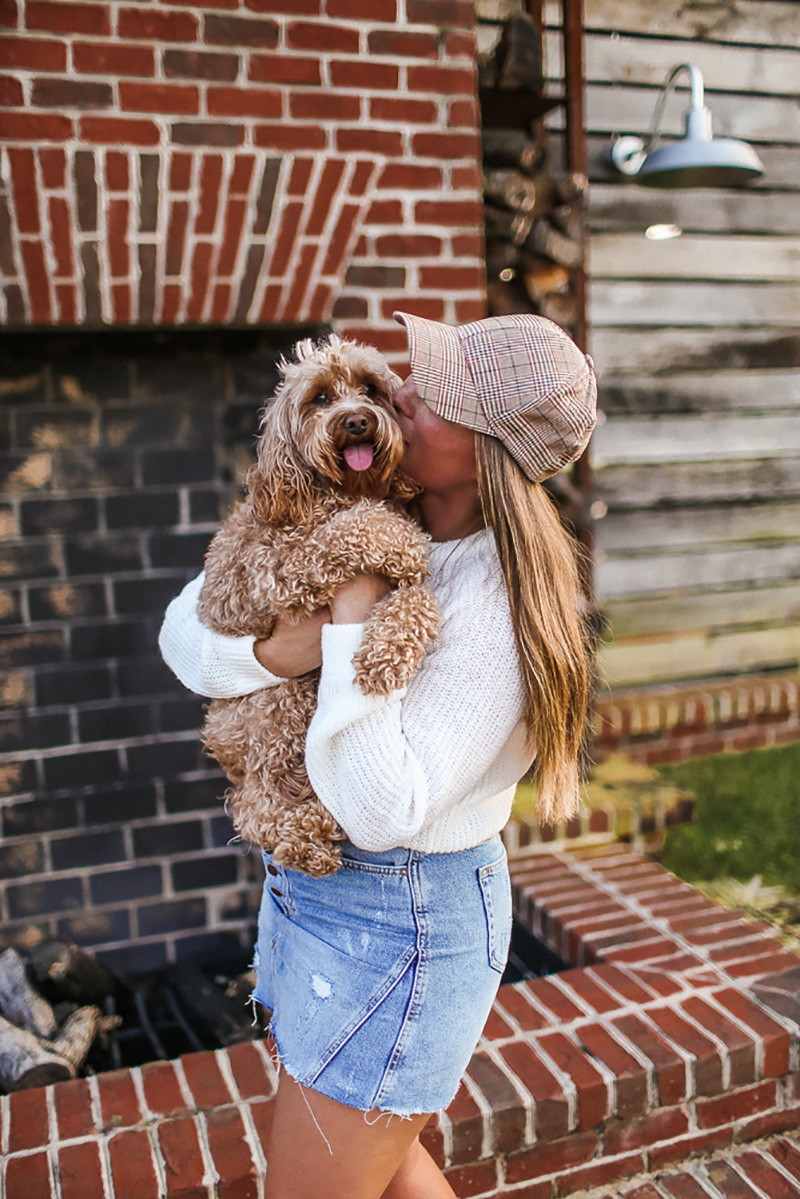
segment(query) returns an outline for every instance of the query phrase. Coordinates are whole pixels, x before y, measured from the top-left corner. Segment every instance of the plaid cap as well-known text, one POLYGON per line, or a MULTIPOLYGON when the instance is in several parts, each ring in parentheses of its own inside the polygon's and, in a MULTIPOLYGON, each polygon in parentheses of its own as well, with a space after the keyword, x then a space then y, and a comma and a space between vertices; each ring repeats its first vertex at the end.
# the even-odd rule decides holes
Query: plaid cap
POLYGON ((499 439, 533 482, 544 480, 574 460, 585 449, 596 423, 597 383, 591 359, 582 353, 564 330, 550 320, 527 313, 488 318, 455 327, 402 312, 394 312, 395 319, 405 327, 408 334, 411 370, 419 394, 440 417, 499 439))

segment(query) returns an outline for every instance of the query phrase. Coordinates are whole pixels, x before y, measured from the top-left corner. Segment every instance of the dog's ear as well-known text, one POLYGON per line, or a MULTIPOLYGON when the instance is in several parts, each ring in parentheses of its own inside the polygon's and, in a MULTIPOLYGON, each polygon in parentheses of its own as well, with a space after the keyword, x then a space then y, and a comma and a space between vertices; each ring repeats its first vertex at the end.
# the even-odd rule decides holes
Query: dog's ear
POLYGON ((303 523, 310 518, 314 500, 315 484, 313 475, 298 453, 289 431, 281 417, 281 410, 277 405, 265 414, 257 454, 257 460, 248 473, 247 486, 255 514, 264 523, 278 525, 303 523))
POLYGON ((387 498, 404 505, 421 494, 423 489, 419 484, 399 468, 392 476, 389 492, 387 498))

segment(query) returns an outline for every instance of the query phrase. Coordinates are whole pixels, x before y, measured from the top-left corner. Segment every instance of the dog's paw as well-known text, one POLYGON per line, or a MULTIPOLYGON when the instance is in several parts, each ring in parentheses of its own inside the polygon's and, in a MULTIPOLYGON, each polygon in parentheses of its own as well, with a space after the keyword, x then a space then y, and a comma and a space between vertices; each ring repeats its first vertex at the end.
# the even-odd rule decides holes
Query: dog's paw
POLYGON ((395 590, 377 604, 366 624, 362 643, 353 658, 356 682, 364 694, 385 696, 405 685, 419 669, 427 649, 440 628, 440 610, 433 593, 424 585, 395 590))

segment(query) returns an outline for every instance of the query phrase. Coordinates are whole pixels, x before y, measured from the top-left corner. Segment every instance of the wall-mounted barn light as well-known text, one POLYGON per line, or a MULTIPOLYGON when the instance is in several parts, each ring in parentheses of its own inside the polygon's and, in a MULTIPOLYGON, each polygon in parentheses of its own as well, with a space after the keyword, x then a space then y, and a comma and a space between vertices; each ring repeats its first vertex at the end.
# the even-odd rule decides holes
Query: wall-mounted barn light
POLYGON ((741 186, 764 175, 762 164, 750 145, 740 140, 712 137, 711 111, 705 107, 703 81, 700 70, 690 63, 684 63, 674 68, 663 87, 656 107, 647 141, 634 136, 624 136, 617 139, 611 149, 611 159, 619 171, 634 178, 640 186, 675 189, 741 186), (681 71, 688 71, 691 81, 691 105, 686 113, 684 138, 666 145, 657 146, 664 104, 675 79, 681 71))

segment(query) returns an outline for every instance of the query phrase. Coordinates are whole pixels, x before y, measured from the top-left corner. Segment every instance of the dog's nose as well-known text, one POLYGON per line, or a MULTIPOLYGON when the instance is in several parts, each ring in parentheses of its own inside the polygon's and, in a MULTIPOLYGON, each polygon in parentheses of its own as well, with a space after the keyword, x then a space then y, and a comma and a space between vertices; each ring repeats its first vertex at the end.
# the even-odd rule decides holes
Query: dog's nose
POLYGON ((345 430, 352 435, 364 434, 367 430, 368 424, 368 420, 366 416, 358 414, 347 417, 344 423, 345 430))

